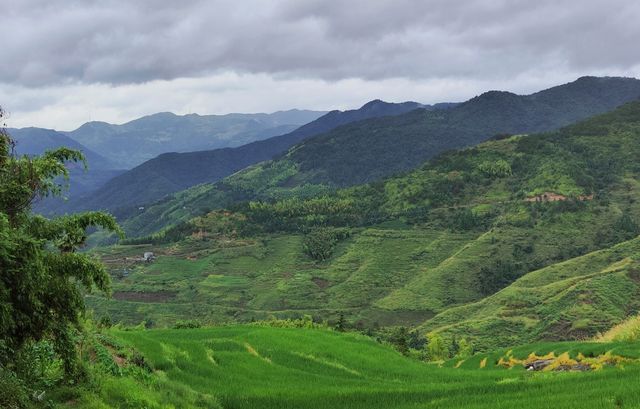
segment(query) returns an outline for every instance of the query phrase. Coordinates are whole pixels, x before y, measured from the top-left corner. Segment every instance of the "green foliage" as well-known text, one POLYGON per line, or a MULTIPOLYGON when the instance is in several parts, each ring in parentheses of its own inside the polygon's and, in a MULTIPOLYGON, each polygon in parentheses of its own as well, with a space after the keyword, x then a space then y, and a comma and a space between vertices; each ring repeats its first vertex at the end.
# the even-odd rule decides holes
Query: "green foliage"
POLYGON ((393 332, 390 337, 390 342, 400 353, 404 355, 408 355, 409 351, 409 332, 406 327, 403 326, 395 328, 393 332))
MULTIPOLYGON (((49 151, 40 156, 15 156, 12 151, 12 141, 1 131, 0 136, 0 272, 0 337, 8 349, 22 354, 35 342, 46 339, 51 340, 55 352, 63 359, 65 371, 69 374, 75 371, 74 327, 78 327, 80 314, 84 311, 82 288, 89 292, 95 287, 103 291, 109 291, 109 277, 100 261, 88 255, 75 252, 86 242, 86 229, 96 227, 120 232, 112 216, 97 212, 65 216, 51 220, 30 214, 30 207, 34 199, 59 194, 63 188, 55 182, 57 177, 69 177, 65 163, 85 160, 81 153, 64 148, 49 151)), ((8 362, 0 362, 4 365, 11 365, 12 357, 8 362)))
POLYGON ((349 236, 348 230, 342 229, 319 228, 315 228, 305 235, 303 242, 303 248, 304 252, 316 261, 324 261, 330 258, 335 248, 339 241, 349 236))
POLYGON ((0 407, 7 409, 25 409, 32 408, 33 404, 29 396, 29 390, 20 379, 16 376, 14 372, 8 370, 1 366, 0 367, 0 407))
MULTIPOLYGON (((319 322, 314 320, 311 315, 304 315, 300 318, 294 319, 279 319, 273 316, 266 320, 256 321, 252 322, 251 325, 263 327, 282 328, 295 328, 318 329, 325 329, 327 330, 332 329, 326 321, 319 322)), ((339 320, 335 330, 344 331, 344 323, 341 324, 339 320)), ((342 318, 344 321, 344 316, 342 318)))
POLYGON ((114 361, 110 351, 98 341, 94 339, 93 346, 93 350, 95 354, 95 359, 96 365, 100 367, 100 370, 114 376, 122 376, 123 374, 121 369, 114 361))
POLYGON ((196 320, 180 320, 179 322, 178 320, 174 326, 175 329, 190 329, 199 328, 201 327, 201 323, 196 320))
POLYGON ((472 356, 474 352, 473 347, 473 346, 465 337, 458 342, 458 349, 455 355, 453 356, 456 358, 462 359, 466 359, 472 356))
POLYGON ((450 356, 450 347, 444 339, 443 337, 436 333, 432 333, 427 335, 427 354, 429 359, 433 361, 440 361, 448 359, 450 356))
POLYGON ((358 334, 314 329, 230 325, 219 327, 184 330, 112 331, 108 335, 122 344, 139 351, 156 370, 144 379, 129 375, 118 377, 105 374, 97 378, 97 387, 72 399, 60 400, 62 408, 209 408, 230 407, 242 409, 256 408, 353 409, 423 407, 437 398, 437 408, 463 408, 476 409, 521 407, 524 401, 527 408, 537 409, 548 408, 549 404, 566 409, 591 409, 611 407, 616 400, 624 402, 622 406, 637 407, 640 403, 637 393, 640 347, 637 343, 556 342, 527 345, 430 364, 402 356, 390 346, 358 334), (608 352, 625 360, 622 368, 611 367, 597 371, 566 373, 551 372, 537 373, 527 372, 521 364, 507 370, 497 364, 504 355, 524 360, 532 353, 543 355, 553 352, 570 356, 597 357, 608 352))
POLYGON ((32 342, 24 346, 17 352, 13 358, 13 368, 20 379, 28 385, 34 390, 43 390, 52 386, 62 379, 62 362, 58 357, 51 343, 47 341, 42 341, 38 342, 32 342))
POLYGON ((498 260, 492 265, 484 267, 480 270, 478 278, 480 291, 485 295, 490 295, 505 287, 525 273, 526 269, 521 263, 509 262, 498 260))
POLYGON ((510 164, 504 160, 502 159, 492 162, 486 161, 481 163, 478 168, 482 173, 489 177, 493 178, 497 178, 506 177, 512 175, 512 169, 510 164))
POLYGON ((340 313, 340 314, 336 323, 335 328, 338 332, 344 332, 346 329, 347 324, 343 313, 340 313))
POLYGON ((614 230, 622 232, 625 236, 624 237, 629 239, 634 237, 640 235, 640 227, 632 217, 628 213, 624 213, 616 222, 614 226, 614 230))

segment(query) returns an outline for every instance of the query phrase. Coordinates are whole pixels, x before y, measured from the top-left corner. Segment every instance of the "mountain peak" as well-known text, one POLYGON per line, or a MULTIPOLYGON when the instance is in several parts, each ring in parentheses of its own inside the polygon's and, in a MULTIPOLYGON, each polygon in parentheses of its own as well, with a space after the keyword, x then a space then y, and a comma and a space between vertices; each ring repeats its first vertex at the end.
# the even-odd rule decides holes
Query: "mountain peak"
POLYGON ((380 99, 375 99, 368 102, 361 107, 358 111, 367 111, 386 110, 393 107, 403 107, 403 110, 409 110, 419 108, 424 106, 419 103, 411 101, 400 102, 400 103, 387 102, 380 99))
POLYGON ((386 102, 379 99, 374 99, 364 104, 360 109, 364 109, 362 110, 369 109, 376 108, 376 107, 388 105, 389 103, 386 102))
POLYGON ((505 102, 517 99, 519 98, 517 94, 506 91, 492 90, 483 93, 462 104, 465 105, 483 104, 490 103, 492 104, 505 102))

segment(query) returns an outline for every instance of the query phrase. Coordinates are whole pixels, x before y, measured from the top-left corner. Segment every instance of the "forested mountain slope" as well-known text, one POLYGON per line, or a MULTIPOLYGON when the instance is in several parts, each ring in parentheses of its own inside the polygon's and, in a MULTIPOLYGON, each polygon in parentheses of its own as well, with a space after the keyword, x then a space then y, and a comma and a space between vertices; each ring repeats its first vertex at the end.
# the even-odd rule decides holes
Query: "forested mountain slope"
POLYGON ((476 144, 497 134, 518 134, 548 131, 612 109, 626 102, 640 98, 640 81, 633 79, 584 77, 574 82, 530 95, 520 96, 511 93, 494 91, 488 92, 446 111, 431 112, 417 111, 387 120, 380 119, 337 129, 333 132, 313 138, 291 150, 287 158, 295 164, 306 180, 312 183, 324 183, 337 186, 348 186, 373 181, 388 175, 414 168, 427 159, 447 150, 476 144))
POLYGON ((447 150, 476 144, 497 134, 518 134, 550 130, 610 109, 640 97, 640 81, 628 78, 606 78, 584 77, 574 82, 526 96, 494 91, 486 93, 446 110, 416 110, 397 116, 370 119, 345 125, 323 134, 308 139, 290 149, 283 157, 247 168, 215 184, 199 186, 177 194, 139 213, 122 213, 118 215, 129 233, 136 235, 147 234, 212 209, 222 208, 244 200, 274 200, 291 196, 307 197, 320 194, 334 188, 375 181, 387 176, 414 168, 424 161, 447 150))
MULTIPOLYGON (((111 180, 102 188, 88 196, 71 202, 65 206, 65 210, 100 209, 116 210, 121 208, 149 204, 162 198, 166 195, 203 183, 217 181, 252 164, 271 159, 276 155, 283 153, 291 146, 307 138, 332 129, 340 125, 373 117, 395 115, 421 107, 417 102, 389 103, 377 100, 368 103, 358 109, 345 111, 332 111, 313 121, 300 127, 289 133, 237 147, 184 153, 166 153, 148 161, 111 180)), ((427 107, 431 109, 445 108, 445 106, 427 107)))

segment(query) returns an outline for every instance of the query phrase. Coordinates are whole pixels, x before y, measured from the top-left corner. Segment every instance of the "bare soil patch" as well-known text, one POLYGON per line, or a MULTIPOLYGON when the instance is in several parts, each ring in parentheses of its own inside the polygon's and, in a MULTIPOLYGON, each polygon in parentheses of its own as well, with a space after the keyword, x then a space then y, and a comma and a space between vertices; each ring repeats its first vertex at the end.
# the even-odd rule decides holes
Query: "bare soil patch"
POLYGON ((314 277, 311 279, 319 288, 324 289, 328 287, 329 287, 330 283, 328 280, 322 278, 314 277))

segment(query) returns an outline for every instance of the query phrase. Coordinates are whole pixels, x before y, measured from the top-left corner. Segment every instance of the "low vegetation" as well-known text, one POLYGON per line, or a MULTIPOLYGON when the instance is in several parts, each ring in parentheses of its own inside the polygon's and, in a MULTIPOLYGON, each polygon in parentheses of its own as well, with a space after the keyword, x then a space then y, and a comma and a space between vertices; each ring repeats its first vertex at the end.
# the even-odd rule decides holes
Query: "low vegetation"
POLYGON ((111 354, 98 359, 92 367, 100 387, 68 390, 62 407, 77 408, 136 407, 161 408, 170 405, 174 407, 241 408, 406 408, 418 406, 429 408, 519 408, 526 401, 526 408, 547 408, 550 401, 557 408, 635 407, 640 404, 635 388, 640 368, 635 362, 640 356, 640 347, 635 344, 614 344, 564 343, 531 345, 487 355, 474 355, 437 364, 420 362, 403 356, 395 350, 364 336, 350 333, 346 334, 326 329, 280 328, 253 325, 179 330, 110 330, 97 339, 111 354), (601 369, 584 372, 527 372, 523 365, 515 365, 512 370, 505 370, 500 359, 506 356, 525 360, 533 353, 543 357, 551 353, 568 361, 584 354, 583 360, 607 362, 601 369), (624 366, 625 370, 615 369, 616 362, 624 366), (143 358, 133 358, 131 350, 143 358), (108 370, 116 364, 117 370, 108 370))

